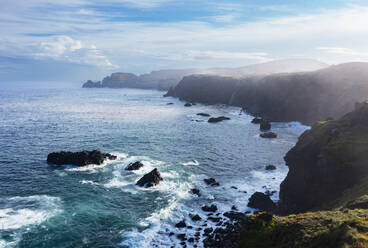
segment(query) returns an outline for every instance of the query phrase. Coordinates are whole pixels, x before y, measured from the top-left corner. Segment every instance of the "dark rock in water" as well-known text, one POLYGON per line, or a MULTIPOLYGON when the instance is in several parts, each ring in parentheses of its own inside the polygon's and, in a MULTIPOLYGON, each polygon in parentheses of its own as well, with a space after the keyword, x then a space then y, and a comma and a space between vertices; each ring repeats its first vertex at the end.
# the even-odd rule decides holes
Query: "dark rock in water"
POLYGON ((267 165, 265 169, 268 170, 276 170, 276 166, 275 166, 271 164, 269 165, 267 165))
POLYGON ((200 193, 200 190, 199 189, 193 188, 192 190, 191 188, 191 193, 196 195, 198 196, 202 195, 200 193))
POLYGON ((202 210, 206 212, 216 212, 218 210, 216 205, 213 204, 209 206, 206 205, 202 207, 202 210))
POLYGON ((207 121, 210 123, 215 123, 220 122, 226 120, 230 120, 230 118, 223 116, 219 116, 221 117, 212 117, 207 121))
POLYGON ((185 103, 184 106, 187 107, 191 107, 193 105, 190 103, 185 103))
POLYGON ((277 134, 272 132, 268 132, 260 134, 260 137, 265 138, 271 138, 269 139, 273 138, 277 138, 277 134))
POLYGON ((262 120, 260 124, 260 130, 263 131, 267 131, 271 129, 271 125, 270 122, 263 119, 262 120))
POLYGON ((175 225, 175 227, 180 228, 185 228, 187 226, 184 220, 183 220, 179 222, 175 225))
POLYGON ((188 242, 193 243, 194 242, 194 238, 192 237, 188 239, 188 242))
POLYGON ((155 169, 154 169, 150 172, 144 175, 136 184, 137 185, 143 187, 151 187, 156 185, 160 183, 159 182, 163 180, 163 179, 160 175, 160 174, 156 167, 155 169))
POLYGON ((231 210, 236 211, 239 209, 234 205, 233 205, 231 209, 231 210))
POLYGON ((271 196, 277 192, 278 191, 272 190, 274 191, 266 190, 265 193, 266 195, 271 196))
POLYGON ((169 235, 169 236, 173 236, 175 233, 174 232, 170 232, 169 235))
POLYGON ((219 217, 208 217, 208 221, 209 220, 216 223, 219 222, 220 222, 221 218, 219 217))
POLYGON ((207 178, 209 179, 204 179, 204 181, 207 185, 214 186, 219 186, 220 184, 213 178, 207 178))
POLYGON ((165 105, 173 105, 175 103, 170 102, 165 105))
POLYGON ((231 186, 232 189, 239 189, 235 186, 231 186))
POLYGON ((198 116, 209 117, 210 117, 210 114, 204 113, 197 113, 198 116))
POLYGON ((263 119, 259 117, 257 117, 253 118, 253 120, 251 122, 251 123, 256 124, 260 124, 261 123, 263 119))
POLYGON ((213 228, 208 228, 204 229, 204 235, 207 235, 211 233, 212 231, 213 233, 213 228))
POLYGON ((194 221, 198 221, 202 219, 197 213, 196 215, 192 216, 191 217, 192 220, 194 221))
POLYGON ((259 192, 255 192, 249 199, 248 206, 252 208, 258 209, 261 211, 269 211, 271 212, 275 210, 276 208, 276 204, 271 200, 269 196, 263 193, 259 192))
POLYGON ((62 165, 69 164, 79 166, 84 166, 90 164, 94 164, 98 165, 102 164, 105 160, 109 159, 110 160, 115 160, 117 157, 114 155, 107 153, 102 153, 98 150, 94 150, 92 151, 70 152, 63 151, 59 152, 55 152, 48 154, 47 158, 47 162, 50 163, 57 165, 62 165))
POLYGON ((178 239, 182 241, 186 241, 187 239, 185 234, 178 234, 176 235, 178 239))
POLYGON ((137 162, 131 163, 124 169, 129 171, 134 170, 138 170, 145 165, 139 161, 135 161, 137 162))

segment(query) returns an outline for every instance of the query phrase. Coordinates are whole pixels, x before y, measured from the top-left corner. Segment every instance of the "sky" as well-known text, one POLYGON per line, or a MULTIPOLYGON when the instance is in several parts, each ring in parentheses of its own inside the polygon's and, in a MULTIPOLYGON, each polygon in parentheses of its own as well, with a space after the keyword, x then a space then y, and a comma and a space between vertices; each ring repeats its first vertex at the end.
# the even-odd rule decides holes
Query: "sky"
POLYGON ((139 74, 162 69, 226 67, 236 67, 279 59, 294 58, 310 58, 333 64, 355 61, 368 61, 368 1, 364 0, 184 0, 57 0, 0 0, 0 81, 47 81, 100 79, 113 72, 119 71, 139 74))

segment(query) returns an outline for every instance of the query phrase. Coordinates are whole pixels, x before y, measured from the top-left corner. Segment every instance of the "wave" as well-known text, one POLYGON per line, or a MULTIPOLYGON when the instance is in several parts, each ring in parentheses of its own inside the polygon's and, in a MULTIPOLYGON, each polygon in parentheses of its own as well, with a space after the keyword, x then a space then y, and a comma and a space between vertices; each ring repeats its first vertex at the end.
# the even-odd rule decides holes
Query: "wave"
POLYGON ((105 167, 106 166, 115 163, 117 163, 128 156, 126 153, 110 153, 117 156, 117 159, 113 160, 107 160, 105 161, 101 164, 100 165, 92 164, 84 166, 66 165, 63 166, 66 172, 67 171, 87 172, 94 173, 98 172, 99 171, 97 170, 105 167))
POLYGON ((201 164, 196 160, 191 160, 193 161, 185 162, 181 163, 182 165, 187 166, 197 166, 201 164))
POLYGON ((0 229, 13 233, 13 240, 0 240, 0 247, 13 247, 17 244, 19 236, 28 230, 30 226, 38 225, 62 212, 61 205, 61 198, 44 195, 35 195, 33 196, 24 197, 16 196, 18 197, 4 198, 0 199, 0 229))

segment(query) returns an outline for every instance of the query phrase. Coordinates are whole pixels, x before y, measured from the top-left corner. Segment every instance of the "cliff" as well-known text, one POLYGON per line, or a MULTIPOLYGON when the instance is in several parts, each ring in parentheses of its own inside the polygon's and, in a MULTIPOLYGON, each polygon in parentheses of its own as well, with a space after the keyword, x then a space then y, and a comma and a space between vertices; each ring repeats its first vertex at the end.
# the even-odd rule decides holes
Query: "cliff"
POLYGON ((282 211, 287 213, 294 212, 301 212, 324 209, 335 202, 344 195, 344 191, 355 186, 365 183, 364 178, 368 177, 368 103, 364 102, 356 105, 356 109, 338 120, 325 121, 316 123, 312 128, 301 135, 297 143, 285 156, 286 165, 290 168, 287 176, 280 186, 280 207, 282 211))
POLYGON ((339 118, 348 112, 354 110, 354 103, 362 101, 368 96, 368 63, 347 63, 312 72, 292 73, 275 74, 266 76, 262 75, 254 76, 250 76, 240 79, 226 77, 195 75, 184 77, 175 88, 170 89, 167 96, 171 96, 178 97, 184 100, 211 104, 218 103, 224 103, 236 106, 243 107, 248 112, 255 115, 258 114, 273 121, 287 122, 290 121, 297 121, 307 124, 312 124, 317 121, 324 120, 328 118, 339 118))
POLYGON ((286 163, 289 168, 289 173, 281 185, 280 190, 279 215, 256 213, 250 216, 246 225, 246 231, 241 234, 239 247, 268 248, 268 247, 281 248, 295 247, 302 248, 363 248, 368 247, 368 115, 368 101, 356 105, 355 110, 347 114, 338 120, 332 120, 316 123, 312 128, 301 135, 296 145, 285 156, 286 163))

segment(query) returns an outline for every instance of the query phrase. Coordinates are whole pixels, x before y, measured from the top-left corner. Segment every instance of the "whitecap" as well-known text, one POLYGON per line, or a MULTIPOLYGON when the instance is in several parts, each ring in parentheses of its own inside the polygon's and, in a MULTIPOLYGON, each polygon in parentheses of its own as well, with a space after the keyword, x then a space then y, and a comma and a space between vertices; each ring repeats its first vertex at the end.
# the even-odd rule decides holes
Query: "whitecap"
POLYGON ((187 166, 197 166, 201 164, 196 160, 192 160, 190 161, 181 163, 182 165, 187 166))
POLYGON ((62 211, 60 207, 62 201, 57 197, 53 197, 45 195, 34 195, 36 196, 20 197, 13 197, 6 200, 5 208, 0 209, 0 229, 7 230, 18 229, 26 226, 39 224, 54 216, 62 211))

